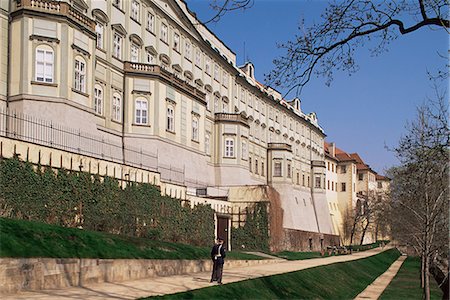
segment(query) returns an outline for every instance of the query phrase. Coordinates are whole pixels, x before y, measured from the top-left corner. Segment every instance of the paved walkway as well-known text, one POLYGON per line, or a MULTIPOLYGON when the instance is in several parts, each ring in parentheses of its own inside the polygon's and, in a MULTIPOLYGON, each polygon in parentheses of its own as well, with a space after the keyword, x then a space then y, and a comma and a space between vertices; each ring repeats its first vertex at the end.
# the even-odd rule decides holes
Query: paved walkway
MULTIPOLYGON (((74 287, 57 290, 45 290, 33 292, 25 292, 11 296, 3 296, 2 300, 17 299, 37 299, 41 300, 48 299, 75 299, 92 300, 109 299, 113 300, 122 299, 134 299, 142 297, 175 293, 207 287, 213 285, 209 282, 210 276, 210 272, 203 272, 190 274, 164 277, 160 277, 136 280, 117 283, 104 283, 88 285, 81 287, 74 287)), ((229 269, 224 270, 223 279, 224 284, 234 282, 266 276, 296 271, 328 264, 355 260, 375 255, 390 248, 386 246, 384 249, 378 248, 362 252, 355 253, 351 255, 345 255, 297 261, 288 261, 276 262, 269 264, 229 269)))
POLYGON ((354 300, 374 300, 378 299, 396 275, 403 263, 407 256, 400 256, 397 261, 394 262, 390 267, 362 292, 354 300))

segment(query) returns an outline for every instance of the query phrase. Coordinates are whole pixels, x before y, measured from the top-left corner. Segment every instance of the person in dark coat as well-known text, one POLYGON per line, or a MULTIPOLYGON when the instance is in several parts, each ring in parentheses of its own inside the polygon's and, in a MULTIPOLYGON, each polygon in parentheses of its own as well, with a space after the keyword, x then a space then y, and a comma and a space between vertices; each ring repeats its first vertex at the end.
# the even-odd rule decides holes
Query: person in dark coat
POLYGON ((212 275, 210 282, 216 281, 219 283, 217 284, 222 284, 222 277, 224 260, 226 256, 226 253, 223 244, 224 244, 224 240, 223 239, 219 237, 216 244, 212 247, 211 254, 211 258, 213 262, 213 266, 212 275))

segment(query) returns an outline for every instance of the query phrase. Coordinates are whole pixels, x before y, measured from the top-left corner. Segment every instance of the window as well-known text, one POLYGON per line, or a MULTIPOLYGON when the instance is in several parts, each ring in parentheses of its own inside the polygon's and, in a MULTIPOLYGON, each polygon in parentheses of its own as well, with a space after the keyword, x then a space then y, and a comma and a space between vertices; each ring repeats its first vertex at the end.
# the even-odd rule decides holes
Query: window
POLYGON ((377 185, 377 187, 381 189, 383 186, 382 187, 382 182, 378 182, 377 185))
POLYGON ((148 124, 148 103, 146 99, 137 99, 135 103, 135 123, 138 124, 145 125, 143 124, 148 124))
POLYGON ((122 43, 122 36, 117 33, 114 33, 114 37, 113 52, 113 56, 119 59, 121 59, 122 43))
POLYGON ((334 191, 334 183, 332 180, 331 185, 331 190, 334 191))
POLYGON ((112 3, 113 5, 120 9, 121 9, 122 5, 122 0, 113 0, 112 3))
POLYGON ((151 12, 147 12, 147 28, 150 32, 154 33, 155 25, 155 17, 151 12))
POLYGON ((178 33, 174 33, 173 38, 173 48, 175 51, 180 52, 180 37, 178 33))
POLYGON ((230 138, 226 138, 228 139, 225 139, 225 157, 234 157, 234 140, 230 138))
POLYGON ((168 42, 168 28, 166 24, 162 23, 161 24, 161 40, 167 44, 168 42))
POLYGON ((199 126, 199 122, 197 118, 195 117, 193 117, 192 122, 192 138, 194 141, 198 141, 199 140, 199 136, 198 132, 199 132, 198 128, 199 126))
POLYGON ((200 68, 201 64, 201 51, 198 49, 197 48, 195 55, 195 62, 196 66, 199 66, 200 68))
POLYGON ((205 136, 205 153, 208 155, 210 155, 210 136, 211 135, 207 134, 205 136))
POLYGON ((222 83, 226 88, 228 85, 228 80, 229 82, 228 74, 224 71, 223 70, 222 83))
POLYGON ((255 159, 255 174, 259 174, 259 170, 258 161, 259 160, 255 159))
POLYGON ((274 177, 281 177, 282 175, 282 162, 280 161, 275 161, 274 164, 274 177))
POLYGON ((265 174, 264 162, 261 162, 261 176, 263 176, 264 178, 265 174))
POLYGON ((49 46, 47 50, 47 48, 41 47, 36 48, 36 55, 35 76, 35 80, 39 82, 53 83, 54 79, 53 80, 54 57, 54 53, 49 46))
POLYGON ((211 93, 208 91, 207 90, 205 96, 206 104, 206 108, 209 112, 211 110, 210 105, 211 107, 211 93))
POLYGON ((218 64, 215 64, 214 67, 214 78, 216 81, 220 81, 219 74, 219 68, 218 64))
POLYGON ((155 64, 156 58, 155 54, 151 53, 153 52, 148 51, 146 52, 147 54, 147 63, 151 64, 155 64))
POLYGON ((219 97, 217 96, 215 96, 214 101, 214 111, 215 113, 219 112, 219 97))
POLYGON ((167 106, 167 125, 166 130, 172 132, 174 132, 174 111, 173 107, 169 106, 168 108, 167 106))
POLYGON ((205 60, 205 73, 209 75, 211 74, 211 61, 209 57, 206 57, 205 60))
POLYGON ((246 160, 248 157, 247 147, 247 143, 243 141, 242 144, 241 151, 242 159, 246 160))
POLYGON ((240 95, 240 100, 245 103, 245 91, 241 86, 240 93, 241 97, 240 95))
POLYGON ((253 158, 249 157, 249 171, 252 172, 252 159, 253 158))
POLYGON ((330 162, 327 162, 327 170, 330 170, 330 162))
POLYGON ((344 174, 346 173, 347 169, 347 167, 345 166, 341 166, 341 173, 344 174))
POLYGON ((248 105, 249 107, 253 107, 253 99, 252 94, 249 93, 248 96, 248 105))
POLYGON ((303 173, 302 178, 302 186, 305 186, 305 176, 303 173))
POLYGON ((137 44, 132 43, 131 45, 130 54, 130 61, 133 62, 138 62, 139 60, 139 46, 135 45, 137 44))
POLYGON ((310 176, 307 176, 307 186, 310 187, 310 176))
POLYGON ((330 190, 330 182, 331 181, 327 180, 327 189, 330 190))
POLYGON ((112 108, 112 119, 115 121, 120 122, 121 120, 121 98, 119 94, 118 93, 114 93, 113 95, 112 108))
POLYGON ((344 192, 346 191, 346 183, 341 183, 341 191, 344 192))
POLYGON ((95 85, 94 92, 94 110, 96 114, 101 115, 102 115, 103 109, 103 91, 100 85, 95 85))
POLYGON ((100 49, 103 49, 104 47, 103 41, 104 39, 104 28, 103 24, 99 23, 97 23, 95 27, 96 34, 97 36, 96 47, 100 49))
POLYGON ((79 91, 84 93, 86 90, 86 65, 84 60, 79 57, 78 56, 75 60, 74 75, 74 86, 75 90, 79 91))
POLYGON ((132 0, 131 5, 131 18, 136 21, 139 22, 140 5, 138 1, 134 0, 132 0))
POLYGON ((359 175, 358 173, 358 178, 361 182, 364 178, 364 174, 360 173, 359 175))
POLYGON ((300 183, 299 176, 300 178, 299 174, 300 175, 297 171, 296 178, 296 184, 299 185, 300 183))
POLYGON ((191 45, 189 41, 186 41, 185 44, 185 58, 189 60, 191 60, 192 55, 191 50, 191 45))
POLYGON ((291 178, 291 165, 289 162, 287 165, 287 177, 290 178, 291 178))
POLYGON ((315 188, 321 188, 321 178, 319 177, 315 177, 315 188))
POLYGON ((229 109, 229 107, 228 102, 224 101, 222 103, 222 112, 223 112, 227 113, 229 109))

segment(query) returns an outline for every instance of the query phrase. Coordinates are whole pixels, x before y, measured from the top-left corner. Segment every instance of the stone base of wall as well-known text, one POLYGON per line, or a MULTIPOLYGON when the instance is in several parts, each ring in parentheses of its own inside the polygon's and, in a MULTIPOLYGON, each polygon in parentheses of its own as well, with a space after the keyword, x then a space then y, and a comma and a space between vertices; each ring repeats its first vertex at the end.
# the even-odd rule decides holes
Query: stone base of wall
POLYGON ((273 244, 272 247, 275 251, 281 251, 285 250, 290 251, 321 251, 322 247, 324 250, 328 246, 340 246, 340 240, 338 235, 334 235, 290 229, 284 228, 282 232, 283 238, 277 240, 278 244, 273 244))
MULTIPOLYGON (((119 282, 154 277, 176 275, 207 271, 211 271, 212 265, 211 260, 161 260, 139 259, 63 259, 41 258, 25 258, 21 259, 3 258, 0 261, 0 294, 11 294, 28 290, 59 289, 74 286, 81 286, 94 283, 109 282, 119 282)), ((229 268, 271 263, 278 260, 228 260, 225 265, 225 269, 229 268)))

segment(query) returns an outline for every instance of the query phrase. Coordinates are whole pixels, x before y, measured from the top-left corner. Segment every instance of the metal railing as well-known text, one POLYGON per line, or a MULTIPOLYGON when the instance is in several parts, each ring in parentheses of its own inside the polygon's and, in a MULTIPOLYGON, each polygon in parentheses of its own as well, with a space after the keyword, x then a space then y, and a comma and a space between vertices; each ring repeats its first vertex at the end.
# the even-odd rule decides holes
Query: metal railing
POLYGON ((114 140, 104 136, 92 134, 73 128, 61 125, 52 121, 45 120, 21 113, 0 109, 0 136, 6 137, 73 153, 113 162, 139 168, 146 170, 160 173, 163 181, 186 185, 184 165, 182 168, 161 164, 158 159, 158 153, 152 153, 140 148, 136 148, 122 143, 122 139, 118 137, 114 140))

